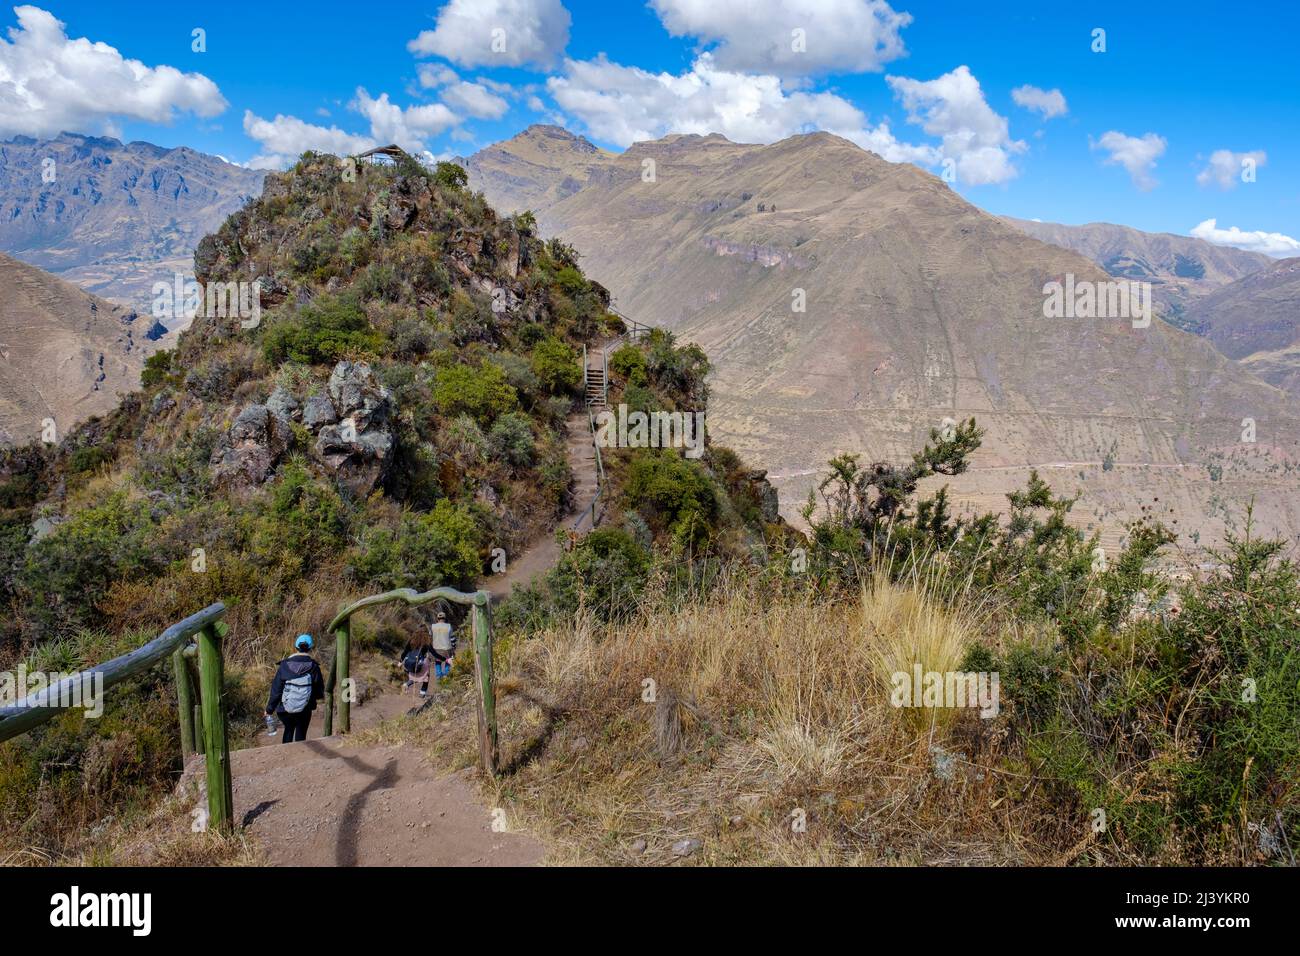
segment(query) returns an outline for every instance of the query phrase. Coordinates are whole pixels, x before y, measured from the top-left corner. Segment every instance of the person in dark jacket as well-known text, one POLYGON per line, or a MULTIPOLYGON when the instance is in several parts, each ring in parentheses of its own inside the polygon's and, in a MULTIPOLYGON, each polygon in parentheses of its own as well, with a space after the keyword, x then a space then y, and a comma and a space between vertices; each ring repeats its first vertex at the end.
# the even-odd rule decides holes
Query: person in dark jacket
POLYGON ((266 716, 277 715, 284 726, 282 742, 287 743, 305 740, 312 713, 318 701, 324 698, 324 679, 319 665, 311 655, 314 641, 310 635, 302 634, 295 641, 296 653, 280 662, 273 680, 266 710, 266 716))

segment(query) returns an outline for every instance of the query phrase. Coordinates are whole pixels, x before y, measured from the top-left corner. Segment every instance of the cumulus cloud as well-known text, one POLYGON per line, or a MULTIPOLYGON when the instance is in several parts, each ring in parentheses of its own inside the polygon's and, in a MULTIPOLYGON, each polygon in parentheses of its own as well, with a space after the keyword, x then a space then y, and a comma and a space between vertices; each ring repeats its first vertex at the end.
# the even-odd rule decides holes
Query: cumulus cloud
POLYGON ((658 138, 670 132, 707 134, 716 132, 739 142, 769 143, 803 131, 824 130, 845 137, 893 161, 932 161, 933 151, 896 142, 887 126, 869 127, 864 114, 849 102, 831 93, 785 92, 776 75, 742 74, 717 68, 710 54, 702 54, 690 70, 679 75, 664 72, 656 73, 615 63, 602 56, 590 61, 566 61, 564 74, 548 79, 548 91, 561 108, 581 121, 595 138, 625 147, 635 142, 658 138))
POLYGON ((895 12, 885 0, 684 0, 651 0, 650 4, 671 35, 695 37, 712 46, 714 61, 721 69, 773 73, 784 76, 840 72, 874 72, 906 53, 900 31, 912 21, 910 14, 895 12))
POLYGON ((1211 154, 1208 164, 1197 176, 1197 183, 1202 186, 1215 185, 1224 190, 1233 189, 1240 181, 1244 166, 1248 164, 1254 168, 1263 167, 1268 159, 1266 153, 1261 150, 1249 152, 1238 152, 1222 149, 1211 154))
POLYGON ((1214 244, 1263 253, 1267 255, 1280 258, 1300 255, 1300 241, 1284 234, 1259 231, 1244 231, 1235 226, 1225 229, 1217 228, 1217 219, 1211 218, 1200 223, 1189 232, 1192 236, 1214 244))
POLYGON ((1066 114, 1068 110, 1065 98, 1059 89, 1045 90, 1027 84, 1012 90, 1011 96, 1014 102, 1021 107, 1041 114, 1045 120, 1066 114))
POLYGON ((391 102, 387 93, 381 94, 377 99, 370 96, 365 89, 359 87, 351 107, 370 121, 372 137, 384 143, 394 143, 408 151, 414 152, 422 150, 426 139, 441 134, 459 122, 460 118, 442 103, 422 105, 403 108, 391 102))
POLYGON ((920 124, 926 133, 942 139, 942 157, 953 160, 959 181, 974 185, 1004 183, 1019 174, 1010 157, 1028 149, 1024 141, 1011 140, 1007 119, 989 108, 977 79, 964 64, 934 80, 924 81, 890 75, 886 80, 908 113, 909 122, 920 124))
POLYGON ((1125 169, 1136 187, 1145 191, 1155 187, 1158 183, 1151 174, 1155 167, 1156 161, 1165 151, 1167 143, 1164 138, 1150 131, 1140 138, 1132 137, 1116 131, 1108 131, 1102 135, 1099 141, 1091 144, 1092 149, 1102 148, 1110 154, 1104 161, 1107 165, 1119 165, 1125 169))
POLYGON ((571 18, 560 0, 451 0, 438 14, 434 29, 423 31, 408 43, 408 50, 417 55, 435 55, 465 67, 492 66, 514 67, 533 66, 545 69, 552 67, 567 45, 571 18))
POLYGON ((249 163, 251 167, 261 169, 280 169, 294 162, 302 152, 310 150, 340 155, 351 155, 392 142, 413 153, 425 152, 425 141, 459 124, 462 119, 442 103, 403 108, 391 102, 387 93, 373 98, 364 88, 358 87, 349 108, 367 119, 370 127, 369 135, 349 133, 335 126, 327 127, 308 123, 294 116, 278 115, 270 120, 258 116, 251 111, 246 111, 243 123, 244 132, 259 143, 261 150, 249 163))
POLYGON ((115 119, 124 118, 159 123, 170 123, 178 112, 189 112, 203 118, 220 114, 228 105, 215 83, 199 73, 185 73, 166 65, 150 67, 138 60, 127 59, 112 46, 84 38, 72 39, 65 34, 65 25, 47 11, 27 5, 16 7, 17 25, 8 31, 8 41, 0 37, 0 131, 42 137, 65 131, 112 129, 115 119))
POLYGON ((309 150, 342 155, 359 153, 378 145, 372 138, 348 133, 335 126, 325 127, 308 123, 296 117, 277 114, 271 121, 258 116, 246 110, 243 121, 244 132, 261 145, 261 152, 248 163, 254 169, 279 169, 295 161, 300 154, 309 150))
POLYGON ((500 119, 510 108, 506 100, 492 92, 486 86, 476 82, 458 81, 446 86, 441 95, 443 102, 454 109, 472 117, 482 119, 500 119))
POLYGON ((427 89, 445 86, 458 81, 459 77, 457 72, 444 64, 424 63, 417 66, 417 75, 421 86, 427 89))

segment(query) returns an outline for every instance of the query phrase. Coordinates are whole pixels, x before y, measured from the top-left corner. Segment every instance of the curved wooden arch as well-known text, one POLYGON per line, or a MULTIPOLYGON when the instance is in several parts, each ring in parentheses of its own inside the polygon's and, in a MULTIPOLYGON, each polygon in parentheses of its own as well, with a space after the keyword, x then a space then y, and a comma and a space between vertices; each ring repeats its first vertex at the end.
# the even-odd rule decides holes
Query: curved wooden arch
MULTIPOLYGON (((333 732, 334 701, 336 686, 347 687, 350 670, 350 633, 352 616, 364 609, 397 602, 416 607, 439 600, 471 607, 475 682, 477 691, 480 762, 486 773, 496 776, 499 759, 498 733, 496 721, 490 607, 490 594, 485 590, 467 593, 448 587, 440 587, 423 592, 408 588, 395 589, 360 599, 344 607, 330 623, 327 629, 336 635, 335 660, 326 682, 324 734, 329 737, 333 732)), ((346 692, 338 699, 339 732, 345 734, 350 731, 350 701, 346 692)))

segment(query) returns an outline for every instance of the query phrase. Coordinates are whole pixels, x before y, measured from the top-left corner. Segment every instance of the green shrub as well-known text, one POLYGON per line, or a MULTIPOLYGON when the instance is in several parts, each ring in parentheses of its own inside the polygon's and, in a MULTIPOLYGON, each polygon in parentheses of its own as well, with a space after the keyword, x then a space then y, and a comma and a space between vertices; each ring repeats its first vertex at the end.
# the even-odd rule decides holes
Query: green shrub
POLYGON ((100 504, 77 512, 56 527, 52 533, 27 548, 25 564, 20 577, 21 586, 32 598, 32 610, 45 621, 81 625, 89 624, 96 605, 115 581, 160 572, 169 558, 152 545, 151 532, 156 520, 146 501, 130 499, 124 492, 117 492, 100 504))
POLYGON ((516 390, 506 381, 505 375, 499 367, 488 362, 475 366, 455 365, 439 369, 432 390, 433 402, 442 414, 449 417, 465 413, 485 428, 500 415, 517 407, 518 403, 516 390))
POLYGON ((548 337, 537 343, 532 353, 531 366, 541 384, 552 394, 563 394, 575 392, 582 383, 583 376, 577 351, 565 342, 555 337, 548 337))
POLYGON ((514 470, 528 468, 533 464, 536 454, 536 446, 530 422, 526 416, 516 412, 511 412, 502 415, 498 418, 487 435, 488 453, 495 459, 503 461, 514 470))
POLYGON ((625 344, 615 351, 609 360, 610 371, 629 385, 642 386, 647 385, 647 361, 643 351, 632 344, 625 344))
POLYGON ((671 531, 678 543, 698 545, 708 538, 718 513, 718 501, 713 483, 702 466, 682 457, 674 450, 641 450, 631 459, 624 488, 624 501, 644 517, 652 528, 671 531))
POLYGON ((368 319, 354 297, 321 296, 300 309, 295 318, 274 323, 267 328, 263 341, 263 351, 268 362, 276 366, 288 361, 309 365, 334 363, 351 353, 362 352, 378 355, 384 351, 385 337, 370 326, 368 319))
POLYGON ((422 590, 445 585, 469 589, 482 571, 482 535, 477 522, 468 508, 443 498, 429 513, 404 512, 397 529, 371 528, 364 533, 358 550, 350 562, 351 573, 362 583, 381 589, 411 586, 422 590))
POLYGON ((504 629, 518 627, 528 630, 540 629, 571 617, 580 607, 586 607, 601 621, 623 620, 633 614, 645 586, 651 565, 650 554, 626 531, 616 528, 599 528, 592 531, 535 585, 514 591, 497 615, 497 625, 504 629))
POLYGON ((148 389, 165 381, 172 371, 172 362, 174 355, 174 350, 160 350, 146 358, 141 375, 141 383, 144 388, 148 389))

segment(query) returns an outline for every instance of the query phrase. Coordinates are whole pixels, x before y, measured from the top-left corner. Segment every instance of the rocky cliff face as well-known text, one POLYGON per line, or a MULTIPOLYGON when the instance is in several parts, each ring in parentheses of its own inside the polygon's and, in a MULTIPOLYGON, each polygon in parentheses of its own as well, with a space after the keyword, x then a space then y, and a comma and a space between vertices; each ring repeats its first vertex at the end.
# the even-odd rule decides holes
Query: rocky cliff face
POLYGON ((172 282, 175 274, 190 275, 192 254, 201 236, 215 230, 229 214, 260 192, 265 172, 245 169, 187 148, 167 149, 143 142, 122 143, 114 139, 66 133, 44 142, 21 136, 0 144, 0 249, 106 298, 127 304, 142 314, 149 314, 154 282, 172 282))

